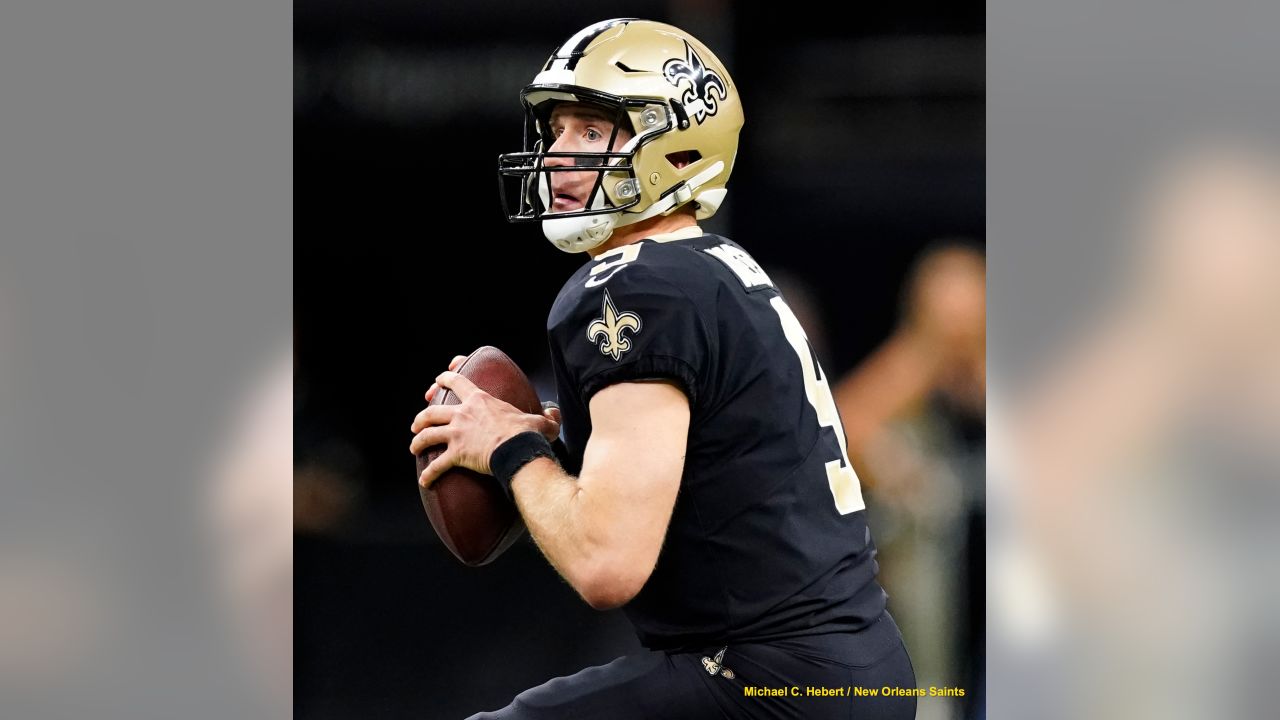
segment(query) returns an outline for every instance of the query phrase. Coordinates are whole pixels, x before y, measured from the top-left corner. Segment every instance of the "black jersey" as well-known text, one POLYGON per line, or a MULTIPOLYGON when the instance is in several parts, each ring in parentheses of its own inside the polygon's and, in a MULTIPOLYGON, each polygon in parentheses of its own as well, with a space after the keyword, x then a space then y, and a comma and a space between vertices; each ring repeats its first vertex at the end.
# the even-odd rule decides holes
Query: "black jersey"
POLYGON ((674 648, 858 629, 878 619, 885 606, 858 480, 844 451, 844 437, 828 383, 798 321, 768 277, 740 246, 717 235, 662 242, 646 240, 607 251, 580 269, 561 290, 547 322, 570 472, 578 472, 591 431, 590 396, 612 383, 667 377, 682 386, 692 407, 687 452, 678 498, 655 570, 638 595, 624 608, 646 648, 674 648))

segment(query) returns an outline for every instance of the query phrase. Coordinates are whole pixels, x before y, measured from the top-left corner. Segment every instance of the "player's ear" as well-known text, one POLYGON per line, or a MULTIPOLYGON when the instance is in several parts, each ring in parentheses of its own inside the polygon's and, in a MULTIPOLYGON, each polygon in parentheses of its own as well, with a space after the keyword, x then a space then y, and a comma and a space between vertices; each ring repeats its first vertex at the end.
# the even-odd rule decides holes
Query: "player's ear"
POLYGON ((690 151, 680 151, 667 154, 666 158, 675 168, 680 169, 685 167, 691 163, 690 151))

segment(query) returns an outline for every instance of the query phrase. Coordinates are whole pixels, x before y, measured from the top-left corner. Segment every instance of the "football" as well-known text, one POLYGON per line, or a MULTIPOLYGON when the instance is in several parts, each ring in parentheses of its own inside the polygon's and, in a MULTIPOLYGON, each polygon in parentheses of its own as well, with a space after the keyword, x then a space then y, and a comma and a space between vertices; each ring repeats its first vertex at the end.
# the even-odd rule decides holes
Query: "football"
MULTIPOLYGON (((483 566, 500 555, 523 534, 525 527, 516 507, 505 495, 494 477, 455 466, 447 471, 428 488, 420 490, 422 502, 431 524, 445 545, 460 561, 469 566, 483 566)), ((487 393, 527 413, 541 414, 542 406, 536 391, 524 373, 505 353, 491 346, 484 346, 474 351, 456 371, 487 393)), ((418 476, 446 447, 437 445, 426 449, 417 459, 418 476)), ((443 389, 435 394, 428 405, 457 404, 461 401, 452 391, 443 389)))

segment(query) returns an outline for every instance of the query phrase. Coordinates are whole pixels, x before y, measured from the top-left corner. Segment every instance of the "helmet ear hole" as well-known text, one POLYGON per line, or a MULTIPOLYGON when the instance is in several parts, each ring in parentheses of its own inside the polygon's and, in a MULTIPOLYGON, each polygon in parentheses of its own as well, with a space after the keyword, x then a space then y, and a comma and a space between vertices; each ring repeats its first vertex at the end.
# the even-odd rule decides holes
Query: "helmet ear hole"
POLYGON ((667 160, 674 168, 679 169, 694 163, 701 159, 701 154, 695 149, 693 150, 687 150, 670 153, 665 156, 667 160))

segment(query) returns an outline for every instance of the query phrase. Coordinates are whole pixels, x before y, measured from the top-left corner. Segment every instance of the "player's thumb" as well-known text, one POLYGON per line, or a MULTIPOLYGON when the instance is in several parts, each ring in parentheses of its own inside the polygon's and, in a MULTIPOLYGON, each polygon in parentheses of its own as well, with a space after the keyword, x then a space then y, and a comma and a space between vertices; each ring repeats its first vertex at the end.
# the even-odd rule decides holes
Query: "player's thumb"
POLYGON ((551 401, 543 402, 543 417, 550 421, 544 428, 543 434, 547 436, 550 441, 559 436, 559 428, 561 421, 561 413, 560 409, 556 403, 551 401))

